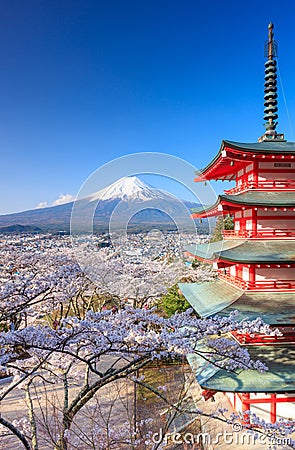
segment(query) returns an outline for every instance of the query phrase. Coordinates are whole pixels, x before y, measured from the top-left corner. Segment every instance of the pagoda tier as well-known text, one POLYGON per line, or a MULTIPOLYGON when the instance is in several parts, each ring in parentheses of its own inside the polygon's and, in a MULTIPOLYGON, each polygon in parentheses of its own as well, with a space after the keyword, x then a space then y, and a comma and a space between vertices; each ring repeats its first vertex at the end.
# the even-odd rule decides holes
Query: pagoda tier
POLYGON ((229 215, 233 217, 234 221, 234 230, 224 230, 223 235, 225 239, 236 238, 254 238, 287 239, 295 237, 295 229, 293 229, 291 224, 295 222, 295 191, 290 192, 271 191, 266 194, 263 191, 251 190, 243 193, 232 195, 219 195, 217 200, 214 205, 195 209, 192 215, 193 218, 198 219, 221 215, 229 215))
POLYGON ((219 151, 213 160, 209 163, 207 167, 197 173, 196 182, 211 180, 236 180, 237 184, 235 189, 241 191, 252 188, 265 189, 273 188, 278 189, 295 189, 295 142, 279 141, 255 143, 250 144, 226 141, 223 141, 219 151))
POLYGON ((294 240, 240 240, 225 240, 212 243, 211 244, 191 245, 185 248, 186 255, 193 258, 204 262, 213 264, 213 268, 217 271, 218 277, 226 283, 244 290, 284 291, 289 290, 295 291, 295 245, 294 240))
MULTIPOLYGON (((270 191, 267 195, 262 191, 250 190, 246 192, 234 195, 219 195, 215 204, 206 207, 194 208, 192 216, 194 218, 203 218, 211 216, 230 214, 243 210, 258 210, 265 211, 269 210, 274 211, 280 210, 277 215, 272 212, 271 217, 274 218, 281 215, 286 216, 290 215, 293 220, 295 220, 295 190, 291 192, 286 192, 270 191), (291 214, 281 214, 287 211, 291 214)), ((259 214, 263 216, 264 214, 259 214)))
MULTIPOLYGON (((249 352, 252 359, 261 361, 268 367, 268 371, 258 374, 256 370, 242 370, 238 372, 229 372, 217 366, 213 356, 209 351, 206 359, 196 354, 187 356, 191 366, 201 387, 206 390, 241 393, 263 393, 264 402, 255 402, 256 396, 252 396, 254 401, 248 402, 253 404, 258 403, 267 403, 268 398, 264 393, 272 394, 276 393, 276 404, 280 403, 284 404, 295 401, 295 373, 294 369, 295 351, 295 347, 288 345, 282 345, 278 346, 253 346, 249 347, 249 352), (209 364, 207 358, 212 361, 209 364)), ((200 346, 200 353, 204 354, 204 346, 200 346)), ((285 417, 286 411, 282 411, 282 416, 285 417)))
MULTIPOLYGON (((180 290, 185 297, 201 317, 211 317, 217 314, 222 317, 228 317, 233 311, 237 311, 237 320, 244 320, 245 319, 254 320, 258 317, 263 317, 264 322, 272 326, 279 327, 290 327, 294 330, 295 319, 294 310, 294 292, 289 292, 244 291, 236 287, 217 279, 204 283, 179 283, 180 290)), ((276 341, 280 343, 280 337, 276 335, 276 341)))
POLYGON ((280 264, 295 265, 295 242, 288 240, 257 240, 253 241, 239 239, 241 240, 224 240, 208 244, 190 245, 185 247, 185 251, 189 254, 200 260, 207 262, 224 262, 233 263, 256 264, 267 264, 276 265, 280 264))

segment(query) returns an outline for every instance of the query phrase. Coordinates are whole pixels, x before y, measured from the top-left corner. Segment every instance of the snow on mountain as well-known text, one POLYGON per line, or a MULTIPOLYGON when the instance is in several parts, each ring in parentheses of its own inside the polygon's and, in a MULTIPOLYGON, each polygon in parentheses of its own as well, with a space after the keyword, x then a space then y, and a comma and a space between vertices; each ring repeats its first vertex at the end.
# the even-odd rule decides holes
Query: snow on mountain
MULTIPOLYGON (((149 186, 136 177, 132 176, 123 178, 101 190, 76 201, 75 213, 78 226, 80 225, 82 232, 85 228, 85 221, 89 215, 93 218, 94 228, 98 230, 109 229, 110 220, 118 226, 130 224, 135 227, 142 229, 150 224, 165 224, 170 226, 174 223, 188 223, 190 219, 190 208, 198 206, 193 203, 180 200, 167 192, 149 186)), ((69 230, 74 202, 68 202, 60 205, 26 211, 18 213, 0 216, 0 228, 17 225, 24 226, 35 226, 45 230, 69 230)))
POLYGON ((114 183, 103 189, 93 194, 88 197, 89 201, 101 200, 114 200, 118 199, 124 201, 133 201, 135 200, 146 201, 154 199, 171 199, 174 197, 172 195, 166 192, 150 187, 135 176, 128 177, 124 177, 120 179, 114 183))

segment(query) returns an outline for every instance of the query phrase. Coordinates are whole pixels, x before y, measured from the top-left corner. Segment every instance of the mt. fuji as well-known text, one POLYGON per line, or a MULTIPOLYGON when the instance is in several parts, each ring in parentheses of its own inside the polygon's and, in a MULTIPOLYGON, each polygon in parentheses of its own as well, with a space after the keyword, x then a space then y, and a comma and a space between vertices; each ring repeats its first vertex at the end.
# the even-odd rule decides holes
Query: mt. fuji
POLYGON ((153 199, 167 199, 167 196, 174 197, 172 195, 160 190, 150 187, 135 176, 128 177, 124 177, 120 179, 114 183, 103 189, 95 193, 88 197, 92 201, 99 199, 102 200, 111 200, 118 199, 124 201, 130 201, 134 200, 147 201, 153 199))
POLYGON ((112 220, 112 226, 119 229, 128 225, 130 227, 137 230, 143 230, 155 225, 159 228, 175 228, 175 224, 186 224, 186 227, 194 227, 193 221, 190 217, 190 210, 198 205, 191 202, 180 200, 167 192, 149 186, 136 177, 123 177, 116 182, 86 197, 60 205, 0 216, 0 232, 19 230, 23 227, 27 232, 30 227, 34 232, 37 227, 43 231, 50 231, 54 232, 62 230, 69 232, 72 210, 75 211, 75 221, 80 231, 86 230, 86 217, 93 217, 93 229, 97 232, 108 231, 110 220, 112 220))

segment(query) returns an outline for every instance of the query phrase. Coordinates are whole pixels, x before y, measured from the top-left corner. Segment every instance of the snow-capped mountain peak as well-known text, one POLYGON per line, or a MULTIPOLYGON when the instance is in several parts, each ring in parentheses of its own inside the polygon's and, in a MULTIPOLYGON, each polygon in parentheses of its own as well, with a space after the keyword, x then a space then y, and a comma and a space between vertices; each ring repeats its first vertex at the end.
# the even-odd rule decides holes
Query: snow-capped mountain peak
POLYGON ((169 194, 161 190, 150 187, 134 175, 129 177, 124 177, 120 179, 114 183, 103 189, 95 193, 88 197, 90 201, 101 200, 112 200, 119 199, 125 201, 136 200, 145 201, 153 199, 162 199, 168 196, 169 194))
POLYGON ((111 221, 113 227, 126 230, 126 224, 131 224, 131 229, 146 230, 153 226, 175 228, 176 224, 185 224, 186 230, 190 229, 195 230, 190 214, 190 208, 200 206, 179 199, 165 191, 151 187, 136 177, 132 176, 123 178, 99 191, 79 199, 75 202, 64 203, 60 205, 17 213, 0 217, 0 228, 15 226, 14 231, 20 226, 36 227, 42 231, 49 230, 49 232, 63 230, 68 231, 73 230, 72 226, 74 222, 76 227, 75 232, 89 232, 89 225, 87 221, 90 217, 93 222, 93 230, 100 232, 109 231, 111 221), (73 211, 76 217, 73 223, 73 211))

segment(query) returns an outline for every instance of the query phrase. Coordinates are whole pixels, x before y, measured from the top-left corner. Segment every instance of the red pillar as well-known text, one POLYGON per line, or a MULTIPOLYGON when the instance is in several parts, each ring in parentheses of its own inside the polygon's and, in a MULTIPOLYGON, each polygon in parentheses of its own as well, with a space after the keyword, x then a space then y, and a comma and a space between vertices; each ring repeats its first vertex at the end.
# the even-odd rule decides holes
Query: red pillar
POLYGON ((241 397, 242 405, 243 420, 243 424, 246 426, 249 426, 250 424, 250 418, 248 414, 245 413, 250 410, 250 394, 248 393, 243 393, 241 397))
POLYGON ((256 237, 257 233, 257 210, 253 209, 252 212, 252 236, 255 237, 256 237))
POLYGON ((236 266, 236 276, 240 279, 242 279, 242 267, 240 264, 236 266))
POLYGON ((258 187, 258 163, 259 162, 255 161, 253 163, 253 187, 256 188, 258 187))
POLYGON ((255 283, 256 279, 255 274, 255 266, 253 265, 251 265, 249 269, 249 287, 250 289, 255 287, 255 283))
POLYGON ((270 407, 270 421, 271 423, 275 423, 277 419, 276 418, 276 412, 277 404, 275 400, 276 400, 276 394, 271 394, 271 399, 272 401, 270 407))

